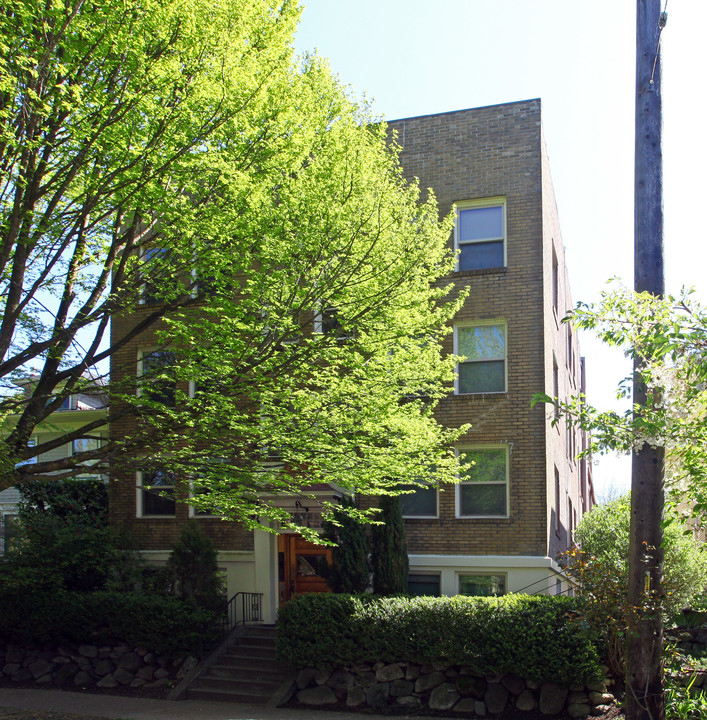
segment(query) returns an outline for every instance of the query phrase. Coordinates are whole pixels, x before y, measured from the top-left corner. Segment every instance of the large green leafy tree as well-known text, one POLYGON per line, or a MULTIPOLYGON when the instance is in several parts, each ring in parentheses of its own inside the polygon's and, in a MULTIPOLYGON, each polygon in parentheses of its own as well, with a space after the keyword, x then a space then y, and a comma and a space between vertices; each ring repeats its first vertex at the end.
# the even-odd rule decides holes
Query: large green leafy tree
POLYGON ((442 479, 453 479, 456 461, 447 448, 457 433, 439 427, 431 414, 451 377, 452 365, 440 355, 439 340, 457 304, 436 280, 450 270, 449 221, 439 222, 433 197, 421 203, 417 187, 405 184, 384 128, 353 102, 318 57, 293 60, 291 42, 299 11, 295 2, 268 0, 142 0, 137 3, 71 0, 46 4, 11 1, 0 19, 0 242, 0 374, 5 390, 0 406, 4 427, 2 489, 20 479, 76 475, 88 459, 96 464, 91 472, 165 462, 200 491, 193 503, 251 524, 266 516, 287 521, 274 498, 319 482, 336 482, 353 492, 387 493, 434 463, 442 479), (14 465, 97 430, 100 419, 33 448, 29 441, 35 429, 73 392, 91 389, 86 373, 103 374, 112 361, 110 423, 135 416, 134 431, 72 458, 14 465), (148 331, 170 363, 142 362, 150 371, 136 389, 137 359, 120 352, 148 331), (17 397, 10 382, 34 373, 30 397, 17 397), (124 318, 140 305, 134 322, 109 323, 118 314, 124 318))

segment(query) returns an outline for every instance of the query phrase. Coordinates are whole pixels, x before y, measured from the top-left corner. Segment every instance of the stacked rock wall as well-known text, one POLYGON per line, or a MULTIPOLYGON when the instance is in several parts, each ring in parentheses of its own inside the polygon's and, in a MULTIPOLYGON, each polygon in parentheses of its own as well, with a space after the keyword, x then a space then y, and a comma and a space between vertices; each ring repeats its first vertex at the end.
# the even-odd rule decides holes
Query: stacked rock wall
POLYGON ((595 683, 569 687, 554 683, 529 681, 512 674, 483 676, 467 668, 451 665, 398 662, 389 664, 360 665, 331 672, 309 668, 301 670, 298 676, 293 698, 299 704, 315 706, 344 704, 350 708, 405 709, 411 712, 430 710, 474 714, 479 716, 499 714, 514 709, 525 711, 538 711, 549 716, 562 713, 575 718, 604 714, 615 697, 607 690, 613 681, 607 677, 595 683))
POLYGON ((87 644, 77 645, 32 645, 0 644, 0 681, 6 682, 63 686, 111 688, 123 687, 138 688, 157 691, 169 686, 185 672, 197 663, 193 658, 177 658, 123 645, 100 646, 87 644))

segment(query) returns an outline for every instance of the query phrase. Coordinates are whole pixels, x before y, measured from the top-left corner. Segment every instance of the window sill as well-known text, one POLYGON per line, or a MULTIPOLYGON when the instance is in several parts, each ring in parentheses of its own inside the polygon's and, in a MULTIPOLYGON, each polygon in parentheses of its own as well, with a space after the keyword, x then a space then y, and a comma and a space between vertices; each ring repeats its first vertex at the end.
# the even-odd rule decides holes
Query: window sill
POLYGON ((502 266, 504 267, 475 269, 471 270, 455 270, 452 274, 456 277, 469 277, 490 275, 505 274, 509 271, 507 266, 502 266))
POLYGON ((500 396, 508 396, 508 390, 504 390, 502 391, 483 392, 477 393, 464 393, 457 391, 453 392, 455 397, 480 398, 482 399, 487 397, 492 398, 496 398, 500 396))

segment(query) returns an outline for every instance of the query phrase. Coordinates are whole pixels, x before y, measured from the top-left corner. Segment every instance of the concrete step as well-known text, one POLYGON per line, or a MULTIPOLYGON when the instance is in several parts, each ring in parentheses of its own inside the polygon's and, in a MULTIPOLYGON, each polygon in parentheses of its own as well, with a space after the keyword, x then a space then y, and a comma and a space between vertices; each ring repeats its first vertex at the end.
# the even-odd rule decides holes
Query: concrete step
POLYGON ((280 678, 284 675, 283 669, 276 665, 255 667, 251 665, 245 665, 241 667, 234 665, 222 665, 220 662, 209 667, 205 674, 209 676, 231 678, 242 678, 265 679, 280 678))
POLYGON ((276 662, 276 656, 274 649, 268 648, 263 648, 259 646, 251 646, 239 645, 229 649, 223 656, 223 658, 246 658, 252 661, 269 662, 276 662))
POLYGON ((267 693, 270 694, 281 684, 283 678, 274 678, 266 681, 261 680, 257 681, 246 679, 206 676, 200 678, 198 688, 202 688, 227 691, 232 692, 249 692, 259 694, 267 693))
POLYGON ((265 705, 272 695, 272 692, 264 693, 257 693, 241 691, 235 692, 226 691, 219 689, 215 689, 196 687, 198 688, 190 688, 187 692, 187 698, 191 699, 209 701, 220 701, 242 703, 258 705, 265 705))

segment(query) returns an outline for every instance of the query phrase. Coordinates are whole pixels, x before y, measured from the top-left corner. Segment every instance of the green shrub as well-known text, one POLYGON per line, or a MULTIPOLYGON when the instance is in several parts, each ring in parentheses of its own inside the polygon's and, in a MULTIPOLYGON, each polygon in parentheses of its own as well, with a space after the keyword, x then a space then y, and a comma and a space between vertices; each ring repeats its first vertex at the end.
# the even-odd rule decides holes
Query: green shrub
POLYGON ((176 581, 177 594, 181 599, 191 601, 202 608, 215 609, 225 605, 223 581, 220 575, 217 560, 217 551, 213 542, 205 533, 200 524, 194 520, 190 520, 182 526, 179 540, 175 543, 168 560, 167 567, 172 573, 176 581))
POLYGON ((177 598, 122 592, 75 593, 59 588, 30 588, 19 581, 0 587, 0 639, 13 642, 55 642, 100 643, 117 642, 165 653, 199 652, 201 646, 202 632, 209 627, 215 615, 177 598))
POLYGON ((403 594, 407 592, 407 580, 409 567, 405 529, 399 498, 395 496, 382 496, 379 502, 380 514, 376 517, 380 524, 373 525, 371 529, 371 561, 373 590, 375 594, 385 595, 403 594))
POLYGON ((552 680, 572 683, 596 679, 599 675, 598 655, 586 622, 576 616, 574 599, 562 597, 511 595, 498 598, 442 597, 383 597, 321 594, 296 597, 280 610, 278 621, 278 653, 281 660, 297 667, 311 666, 324 667, 349 666, 364 662, 384 661, 444 662, 466 666, 480 673, 514 673, 531 680, 552 680))

